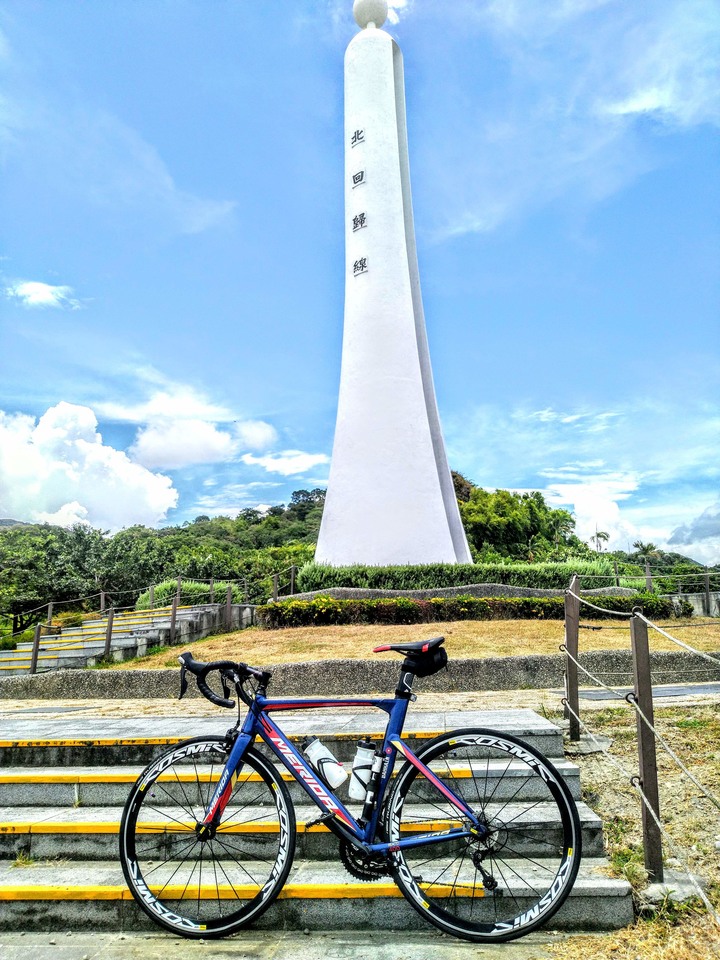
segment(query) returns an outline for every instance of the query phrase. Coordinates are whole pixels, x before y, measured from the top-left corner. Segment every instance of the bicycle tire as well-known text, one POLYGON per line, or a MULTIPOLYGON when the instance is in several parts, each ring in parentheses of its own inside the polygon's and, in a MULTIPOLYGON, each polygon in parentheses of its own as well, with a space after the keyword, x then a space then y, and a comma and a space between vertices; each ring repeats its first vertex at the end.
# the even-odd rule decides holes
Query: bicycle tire
POLYGON ((189 739, 165 752, 144 770, 129 793, 120 826, 120 858, 125 879, 137 903, 159 926, 186 938, 216 938, 227 936, 255 921, 274 901, 287 878, 294 857, 296 822, 289 791, 273 765, 253 748, 248 749, 220 825, 211 837, 201 841, 196 831, 228 758, 230 743, 223 737, 206 736, 189 739))
MULTIPOLYGON (((501 942, 521 937, 547 922, 560 908, 572 889, 581 858, 581 829, 576 805, 565 782, 550 761, 536 750, 509 734, 478 728, 451 731, 432 740, 417 755, 437 777, 464 799, 490 831, 485 839, 472 838, 452 839, 421 847, 391 851, 389 862, 393 878, 407 900, 425 919, 452 936, 476 942, 501 942)), ((425 776, 408 762, 401 769, 386 804, 383 819, 388 841, 392 844, 412 832, 436 833, 464 823, 457 810, 425 776)))

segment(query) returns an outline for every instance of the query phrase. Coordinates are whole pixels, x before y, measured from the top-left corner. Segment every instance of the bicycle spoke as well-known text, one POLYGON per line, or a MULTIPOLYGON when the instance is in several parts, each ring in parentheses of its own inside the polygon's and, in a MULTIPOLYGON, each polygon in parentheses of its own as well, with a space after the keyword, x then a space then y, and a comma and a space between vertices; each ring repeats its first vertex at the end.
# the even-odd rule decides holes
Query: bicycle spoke
MULTIPOLYGON (((547 781, 556 782, 557 774, 549 763, 529 746, 501 733, 463 730, 441 737, 418 757, 433 771, 447 789, 459 794, 489 831, 483 838, 473 835, 435 844, 436 849, 426 852, 422 842, 414 848, 400 848, 393 858, 395 880, 411 903, 440 929, 472 940, 498 942, 519 936, 540 924, 557 909, 568 894, 577 870, 577 859, 563 875, 559 892, 554 890, 566 846, 579 846, 579 824, 572 799, 563 787, 548 789, 547 781), (407 876, 413 877, 425 900, 407 880, 407 876), (534 755, 533 763, 524 760, 522 750, 534 755), (553 888, 553 898, 544 896, 553 888)), ((388 802, 385 824, 389 842, 397 842, 408 828, 431 835, 451 829, 454 823, 467 824, 467 820, 416 768, 403 767, 388 802)))
POLYGON ((260 915, 276 897, 289 872, 295 845, 295 817, 288 791, 270 763, 250 748, 245 759, 249 776, 235 782, 226 818, 218 829, 211 827, 203 841, 196 833, 221 779, 221 738, 196 739, 194 751, 186 751, 184 743, 167 751, 162 770, 163 781, 149 794, 136 788, 127 803, 120 829, 124 874, 137 901, 157 922, 176 933, 196 937, 207 931, 208 936, 233 932, 260 915), (268 832, 263 823, 277 823, 275 830, 268 832), (168 806, 158 806, 158 799, 168 806))

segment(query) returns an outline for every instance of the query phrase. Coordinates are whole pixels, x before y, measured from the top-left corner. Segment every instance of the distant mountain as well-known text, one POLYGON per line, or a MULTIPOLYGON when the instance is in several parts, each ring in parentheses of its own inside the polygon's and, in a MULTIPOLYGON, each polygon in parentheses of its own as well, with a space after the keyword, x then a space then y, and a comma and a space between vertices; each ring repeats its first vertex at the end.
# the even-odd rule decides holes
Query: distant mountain
POLYGON ((0 527, 10 527, 18 525, 30 525, 25 522, 7 518, 6 519, 0 518, 0 527))

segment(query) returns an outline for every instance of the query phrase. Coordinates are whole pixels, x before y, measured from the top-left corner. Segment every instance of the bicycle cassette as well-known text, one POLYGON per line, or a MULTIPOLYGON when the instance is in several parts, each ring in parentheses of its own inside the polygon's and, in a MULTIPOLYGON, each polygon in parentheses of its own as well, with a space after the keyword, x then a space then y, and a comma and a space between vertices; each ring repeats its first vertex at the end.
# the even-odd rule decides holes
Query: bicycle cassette
POLYGON ((357 879, 367 882, 379 879, 388 874, 389 870, 386 859, 373 857, 365 854, 345 840, 341 838, 339 846, 340 859, 348 872, 357 879))

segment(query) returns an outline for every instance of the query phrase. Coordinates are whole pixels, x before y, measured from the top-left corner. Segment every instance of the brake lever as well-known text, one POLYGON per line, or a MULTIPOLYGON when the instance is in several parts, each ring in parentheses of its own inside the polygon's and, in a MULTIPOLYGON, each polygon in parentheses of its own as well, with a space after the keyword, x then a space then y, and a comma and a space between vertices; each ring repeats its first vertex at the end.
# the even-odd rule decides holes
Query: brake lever
POLYGON ((187 685, 186 668, 185 663, 181 660, 180 686, 180 690, 178 698, 179 700, 182 699, 187 690, 187 685))

